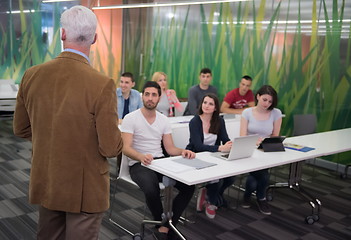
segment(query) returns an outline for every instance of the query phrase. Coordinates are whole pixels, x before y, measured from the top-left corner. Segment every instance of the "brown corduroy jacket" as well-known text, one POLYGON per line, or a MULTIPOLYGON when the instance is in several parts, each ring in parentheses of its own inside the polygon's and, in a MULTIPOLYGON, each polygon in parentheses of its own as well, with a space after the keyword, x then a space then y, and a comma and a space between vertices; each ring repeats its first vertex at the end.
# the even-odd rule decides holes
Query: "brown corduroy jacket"
POLYGON ((114 157, 118 155, 122 148, 121 134, 118 127, 116 88, 113 80, 101 74, 92 68, 84 57, 78 54, 70 52, 63 52, 56 58, 48 62, 32 67, 25 72, 18 93, 13 125, 15 135, 32 141, 32 160, 29 191, 29 199, 32 204, 39 204, 48 209, 69 212, 86 212, 90 213, 103 212, 109 208, 109 164, 106 157, 114 157))

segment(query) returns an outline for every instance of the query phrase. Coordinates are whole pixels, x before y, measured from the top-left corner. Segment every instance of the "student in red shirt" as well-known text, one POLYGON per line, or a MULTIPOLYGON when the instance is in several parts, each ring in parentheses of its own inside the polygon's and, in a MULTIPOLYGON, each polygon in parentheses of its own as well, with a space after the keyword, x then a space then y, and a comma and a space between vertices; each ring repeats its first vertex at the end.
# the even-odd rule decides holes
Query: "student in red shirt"
POLYGON ((243 76, 239 85, 239 88, 234 89, 227 93, 224 99, 223 100, 220 110, 224 113, 235 114, 241 114, 244 109, 248 107, 254 107, 255 105, 254 97, 253 93, 250 89, 252 83, 252 79, 250 76, 244 75, 246 76, 243 76))

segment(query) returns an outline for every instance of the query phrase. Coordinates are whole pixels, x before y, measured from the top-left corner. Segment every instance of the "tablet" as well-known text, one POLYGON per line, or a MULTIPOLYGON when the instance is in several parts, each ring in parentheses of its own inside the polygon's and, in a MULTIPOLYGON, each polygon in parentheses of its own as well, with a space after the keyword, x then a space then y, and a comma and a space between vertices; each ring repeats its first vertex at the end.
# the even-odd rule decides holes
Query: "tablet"
POLYGON ((262 149, 265 152, 272 152, 285 151, 285 149, 283 143, 286 137, 284 136, 275 136, 273 137, 265 138, 261 143, 258 148, 258 149, 262 149))

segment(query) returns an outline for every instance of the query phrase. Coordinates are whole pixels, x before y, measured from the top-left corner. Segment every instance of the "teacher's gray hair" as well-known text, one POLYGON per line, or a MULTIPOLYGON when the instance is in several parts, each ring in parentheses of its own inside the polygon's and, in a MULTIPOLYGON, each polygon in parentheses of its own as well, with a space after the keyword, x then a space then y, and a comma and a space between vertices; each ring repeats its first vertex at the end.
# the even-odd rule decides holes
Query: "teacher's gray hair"
POLYGON ((61 27, 66 30, 66 41, 88 46, 93 43, 96 31, 97 23, 97 19, 95 14, 89 9, 81 5, 77 5, 63 12, 60 19, 61 23, 61 27))

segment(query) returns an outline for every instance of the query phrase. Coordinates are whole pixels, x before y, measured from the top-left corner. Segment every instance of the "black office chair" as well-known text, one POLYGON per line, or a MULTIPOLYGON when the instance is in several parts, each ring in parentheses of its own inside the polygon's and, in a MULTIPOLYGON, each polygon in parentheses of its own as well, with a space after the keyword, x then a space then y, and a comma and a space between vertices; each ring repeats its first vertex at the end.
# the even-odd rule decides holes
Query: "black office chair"
POLYGON ((302 135, 311 134, 316 132, 317 123, 317 119, 315 114, 297 114, 293 116, 294 122, 293 136, 297 136, 302 135))
MULTIPOLYGON (((297 114, 293 116, 294 122, 293 136, 297 136, 311 134, 316 132, 317 124, 317 119, 315 114, 297 114)), ((313 167, 313 171, 312 178, 313 179, 315 175, 315 167, 313 167)), ((316 161, 315 157, 313 160, 313 164, 311 165, 315 166, 315 159, 316 161)), ((312 160, 307 160, 307 162, 311 161, 312 160)), ((301 164, 300 167, 302 166, 301 164)))

